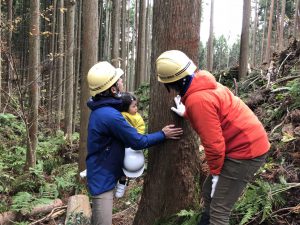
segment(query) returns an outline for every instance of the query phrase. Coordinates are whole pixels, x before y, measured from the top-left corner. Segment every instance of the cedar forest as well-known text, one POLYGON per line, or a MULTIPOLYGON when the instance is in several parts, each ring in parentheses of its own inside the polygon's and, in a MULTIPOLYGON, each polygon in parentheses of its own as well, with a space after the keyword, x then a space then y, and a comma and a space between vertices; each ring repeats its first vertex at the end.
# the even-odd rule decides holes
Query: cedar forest
POLYGON ((155 131, 171 121, 185 130, 180 142, 172 141, 145 150, 147 167, 143 175, 131 181, 124 197, 114 201, 113 212, 113 225, 170 225, 175 224, 196 225, 203 203, 201 199, 201 186, 208 171, 201 142, 187 123, 170 111, 175 93, 169 93, 156 80, 154 64, 157 57, 165 50, 178 49, 187 53, 200 68, 212 72, 217 81, 228 87, 250 107, 264 125, 271 143, 271 149, 266 163, 255 176, 235 205, 230 218, 230 224, 248 225, 263 224, 300 224, 300 0, 243 0, 243 11, 237 13, 243 14, 241 34, 232 45, 224 35, 214 37, 214 6, 218 0, 19 0, 0 0, 0 198, 0 224, 90 224, 91 211, 90 200, 85 178, 78 176, 85 168, 87 128, 89 113, 86 103, 89 97, 86 75, 90 67, 99 61, 108 61, 126 71, 123 79, 126 91, 134 92, 139 100, 139 110, 145 120, 148 131, 155 131), (204 42, 200 35, 204 6, 208 2, 210 6, 210 24, 208 41, 204 42), (74 207, 74 201, 80 202, 80 207, 74 207))

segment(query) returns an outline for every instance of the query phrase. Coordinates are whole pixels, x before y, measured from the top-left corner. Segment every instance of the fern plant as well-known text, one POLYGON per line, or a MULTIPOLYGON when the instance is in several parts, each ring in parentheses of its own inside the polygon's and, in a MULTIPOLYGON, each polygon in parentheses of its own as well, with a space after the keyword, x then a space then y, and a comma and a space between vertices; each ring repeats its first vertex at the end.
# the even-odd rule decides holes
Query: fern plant
POLYGON ((261 218, 260 223, 268 219, 272 212, 273 207, 277 208, 283 206, 285 202, 282 194, 289 189, 300 185, 300 184, 291 184, 283 182, 278 184, 279 183, 271 184, 262 180, 258 180, 253 184, 249 184, 246 189, 241 199, 235 204, 234 211, 233 215, 238 215, 236 216, 243 215, 240 219, 239 225, 245 224, 251 220, 255 217, 257 218, 261 218))

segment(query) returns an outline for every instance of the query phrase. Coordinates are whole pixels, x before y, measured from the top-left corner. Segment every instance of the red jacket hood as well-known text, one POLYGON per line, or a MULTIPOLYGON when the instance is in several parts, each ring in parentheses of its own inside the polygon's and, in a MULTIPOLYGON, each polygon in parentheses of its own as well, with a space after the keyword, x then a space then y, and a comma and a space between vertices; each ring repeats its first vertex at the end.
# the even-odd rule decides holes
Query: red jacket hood
POLYGON ((217 87, 217 83, 214 76, 210 73, 208 71, 202 70, 198 70, 200 71, 197 71, 187 91, 181 100, 182 100, 183 104, 184 104, 187 97, 188 96, 193 93, 197 91, 212 89, 216 89, 217 87))

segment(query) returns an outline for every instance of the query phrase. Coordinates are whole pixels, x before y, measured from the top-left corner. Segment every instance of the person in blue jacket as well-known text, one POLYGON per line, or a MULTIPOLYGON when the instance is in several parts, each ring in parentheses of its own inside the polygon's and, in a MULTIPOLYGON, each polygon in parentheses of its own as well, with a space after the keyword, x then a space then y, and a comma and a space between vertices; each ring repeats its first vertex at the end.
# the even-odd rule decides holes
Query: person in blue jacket
POLYGON ((89 71, 87 77, 91 98, 87 104, 91 111, 88 127, 87 147, 88 151, 86 160, 87 172, 87 181, 89 190, 92 197, 92 225, 112 225, 113 191, 119 178, 124 175, 122 168, 125 151, 125 147, 130 147, 135 150, 143 149, 160 143, 167 139, 179 139, 183 132, 181 128, 177 128, 173 125, 167 125, 160 131, 144 135, 138 133, 136 129, 129 125, 120 112, 122 108, 122 101, 120 97, 123 90, 123 83, 121 77, 124 73, 120 68, 116 68, 106 61, 95 64, 89 71))

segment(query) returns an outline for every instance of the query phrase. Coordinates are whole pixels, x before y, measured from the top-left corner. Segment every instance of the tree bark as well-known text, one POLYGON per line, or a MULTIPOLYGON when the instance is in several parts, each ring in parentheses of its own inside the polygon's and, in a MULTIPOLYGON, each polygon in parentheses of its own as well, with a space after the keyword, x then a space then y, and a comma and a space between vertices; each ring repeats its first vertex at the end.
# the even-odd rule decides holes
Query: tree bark
MULTIPOLYGON (((122 17, 121 24, 122 22, 121 27, 121 67, 123 71, 126 71, 126 67, 127 57, 126 59, 127 51, 126 40, 128 40, 127 34, 126 30, 128 22, 127 24, 126 3, 127 0, 122 0, 121 19, 122 17)), ((126 79, 125 80, 124 78, 123 83, 126 84, 126 79)))
POLYGON ((113 0, 112 23, 112 60, 111 58, 112 64, 116 67, 120 67, 119 62, 119 48, 120 30, 120 0, 113 0))
POLYGON ((71 143, 72 129, 73 107, 73 102, 74 94, 73 96, 74 76, 74 55, 75 51, 74 44, 75 38, 74 40, 75 22, 75 17, 76 1, 74 0, 68 0, 67 3, 67 14, 66 25, 67 37, 66 41, 67 47, 67 57, 68 55, 66 62, 67 63, 66 67, 66 77, 65 84, 66 82, 65 103, 65 109, 64 132, 65 134, 67 142, 71 143))
POLYGON ((8 9, 7 16, 8 28, 7 45, 8 49, 7 50, 7 90, 9 95, 10 95, 12 87, 12 32, 13 28, 12 24, 13 8, 13 1, 11 0, 7 0, 7 11, 8 9))
POLYGON ((60 130, 61 115, 62 107, 62 103, 63 83, 63 79, 64 59, 64 0, 59 0, 59 8, 58 12, 59 12, 58 18, 59 22, 58 27, 58 55, 59 53, 58 63, 56 84, 57 94, 57 103, 56 124, 56 130, 60 130))
POLYGON ((207 47, 207 69, 210 71, 214 70, 213 69, 213 41, 214 37, 213 33, 214 13, 214 0, 211 0, 211 5, 210 20, 210 24, 209 37, 207 47))
POLYGON ((111 54, 110 53, 111 42, 110 38, 111 34, 111 0, 106 0, 106 4, 105 13, 106 14, 105 19, 105 33, 103 55, 103 59, 107 61, 111 60, 110 59, 111 54))
POLYGON ((80 110, 80 132, 79 155, 79 172, 84 170, 86 168, 85 161, 87 153, 87 132, 88 120, 90 112, 86 105, 87 99, 88 101, 90 95, 86 76, 90 68, 97 62, 98 50, 98 45, 99 25, 93 21, 98 21, 98 0, 90 0, 82 5, 82 63, 81 78, 81 83, 80 110))
MULTIPOLYGON (((2 108, 2 25, 0 28, 0 108, 2 108)), ((0 0, 0 15, 2 15, 2 11, 1 9, 2 5, 2 1, 0 0)), ((2 16, 0 16, 0 24, 2 24, 2 16)))
POLYGON ((252 64, 255 68, 256 64, 256 41, 258 21, 258 2, 259 1, 255 0, 255 15, 253 31, 252 53, 252 64))
POLYGON ((265 62, 269 63, 270 59, 271 49, 270 50, 271 46, 272 30, 272 22, 274 10, 274 0, 271 0, 270 12, 269 17, 268 26, 268 30, 267 43, 265 57, 265 62))
POLYGON ((294 37, 298 39, 299 39, 300 25, 300 0, 297 0, 295 9, 294 24, 294 37))
POLYGON ((142 82, 146 79, 145 78, 146 69, 145 71, 146 49, 145 50, 146 41, 146 0, 140 0, 139 8, 139 12, 138 35, 137 52, 136 56, 135 73, 135 82, 134 89, 137 90, 142 82))
POLYGON ((30 7, 30 23, 29 27, 30 31, 29 42, 29 59, 28 63, 29 73, 29 89, 30 87, 29 96, 29 101, 30 109, 29 113, 28 122, 28 132, 27 147, 26 162, 25 169, 29 169, 29 167, 35 168, 36 162, 36 150, 38 138, 37 139, 38 131, 38 118, 39 96, 39 88, 38 86, 40 70, 39 68, 40 60, 40 0, 32 0, 30 7))
POLYGON ((194 133, 190 127, 183 119, 176 116, 170 112, 170 107, 173 103, 174 92, 168 94, 166 90, 162 85, 158 83, 156 73, 154 67, 155 61, 160 54, 166 50, 175 49, 181 50, 191 57, 194 62, 198 62, 200 15, 200 1, 189 0, 185 1, 175 0, 155 0, 153 8, 152 64, 150 87, 150 109, 149 128, 150 132, 160 130, 164 124, 174 123, 184 129, 184 135, 180 141, 167 141, 166 143, 153 147, 149 150, 148 167, 144 182, 143 192, 137 213, 133 225, 145 225, 154 224, 156 220, 165 218, 183 209, 192 208, 199 204, 199 186, 200 170, 199 155, 197 139, 194 133))
POLYGON ((242 28, 241 39, 240 50, 239 69, 239 80, 240 80, 246 77, 247 73, 248 60, 249 46, 249 28, 250 24, 251 6, 251 0, 244 0, 243 9, 243 19, 242 28))
MULTIPOLYGON (((265 38, 266 26, 267 10, 267 7, 265 7, 264 14, 263 30, 263 32, 261 42, 261 48, 260 63, 264 62, 263 61, 264 49, 265 38)), ((266 5, 268 5, 268 0, 267 0, 266 5)))
POLYGON ((281 10, 280 25, 279 40, 279 49, 281 52, 284 48, 284 38, 283 40, 284 32, 284 22, 285 14, 286 0, 282 0, 281 10))

